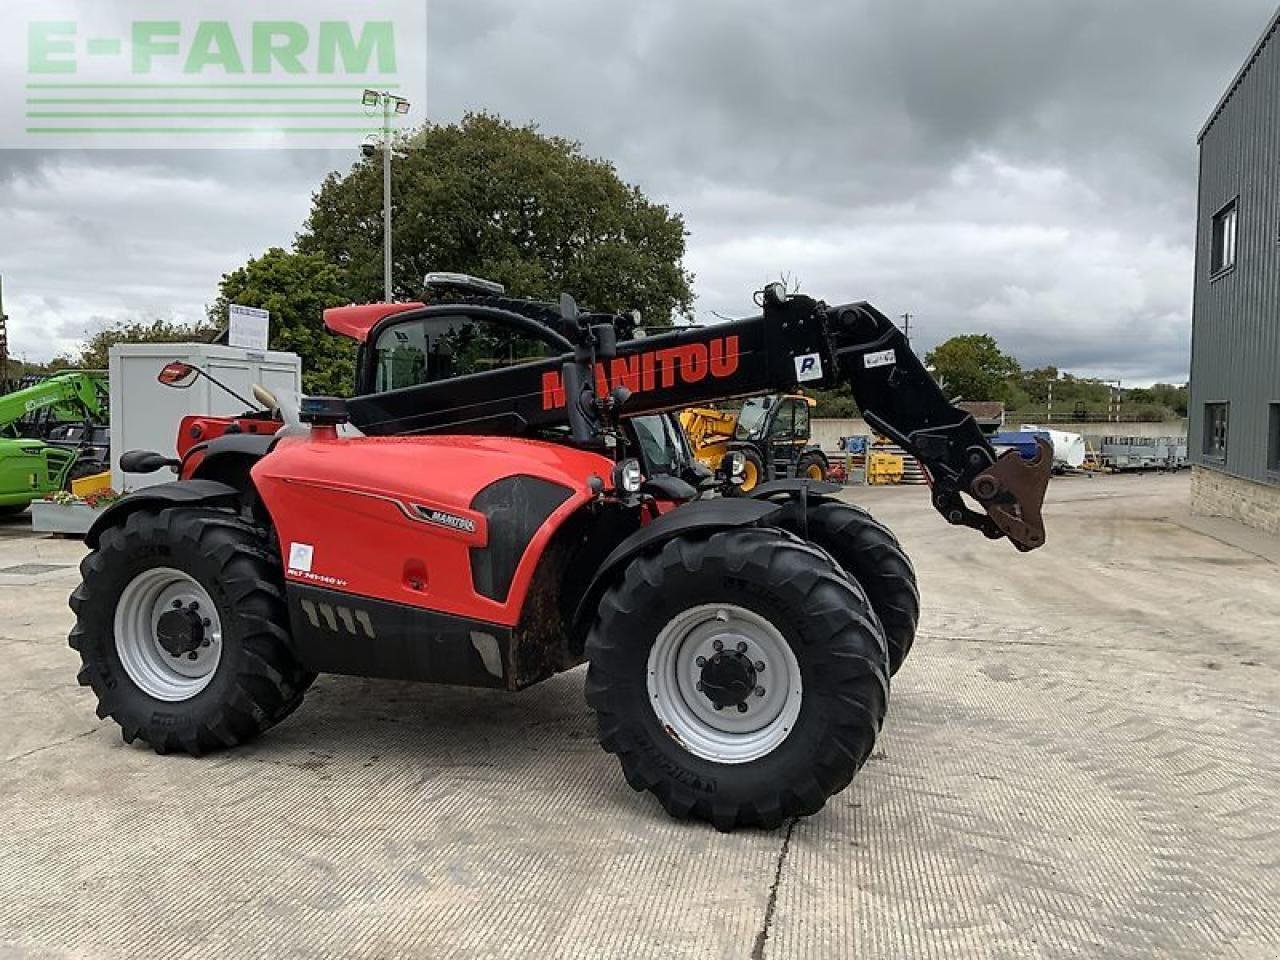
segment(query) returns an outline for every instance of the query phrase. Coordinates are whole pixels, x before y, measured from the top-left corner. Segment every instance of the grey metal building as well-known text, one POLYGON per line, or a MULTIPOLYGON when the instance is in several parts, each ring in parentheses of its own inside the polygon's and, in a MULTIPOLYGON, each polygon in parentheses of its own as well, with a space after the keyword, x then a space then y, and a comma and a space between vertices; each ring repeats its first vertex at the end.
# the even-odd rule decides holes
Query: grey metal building
POLYGON ((1280 534, 1280 33, 1280 14, 1278 10, 1199 133, 1200 162, 1192 341, 1189 449, 1193 462, 1192 507, 1196 512, 1230 517, 1280 534))

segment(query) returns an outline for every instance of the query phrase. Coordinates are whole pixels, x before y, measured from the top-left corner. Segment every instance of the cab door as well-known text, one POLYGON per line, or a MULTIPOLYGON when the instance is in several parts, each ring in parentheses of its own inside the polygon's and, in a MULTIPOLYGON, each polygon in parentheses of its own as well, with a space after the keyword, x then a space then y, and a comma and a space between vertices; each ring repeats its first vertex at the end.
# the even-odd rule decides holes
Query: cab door
POLYGON ((794 476, 795 465, 807 442, 810 432, 808 404, 803 399, 783 397, 776 402, 774 416, 769 426, 767 439, 772 467, 772 477, 776 479, 794 476))

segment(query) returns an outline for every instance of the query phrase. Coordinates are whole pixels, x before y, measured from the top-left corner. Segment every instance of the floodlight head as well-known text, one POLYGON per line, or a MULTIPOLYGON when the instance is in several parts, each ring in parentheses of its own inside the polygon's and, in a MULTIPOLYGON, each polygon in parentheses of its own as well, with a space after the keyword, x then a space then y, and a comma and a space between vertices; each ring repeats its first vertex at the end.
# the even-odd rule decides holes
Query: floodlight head
POLYGON ((376 91, 368 89, 364 91, 362 101, 364 106, 373 107, 378 105, 380 98, 380 94, 376 91))
POLYGON ((395 105, 395 112, 400 115, 406 115, 410 112, 411 105, 409 101, 401 98, 396 98, 395 105))

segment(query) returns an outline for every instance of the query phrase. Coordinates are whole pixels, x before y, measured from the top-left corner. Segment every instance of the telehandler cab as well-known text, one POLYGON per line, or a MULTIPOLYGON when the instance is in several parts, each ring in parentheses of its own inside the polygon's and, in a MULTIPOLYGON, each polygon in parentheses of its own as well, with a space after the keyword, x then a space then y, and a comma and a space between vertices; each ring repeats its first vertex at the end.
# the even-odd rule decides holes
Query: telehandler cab
POLYGON ((200 753, 245 742, 294 711, 318 671, 518 690, 587 661, 586 695, 597 715, 601 745, 617 755, 630 785, 653 792, 671 814, 707 819, 720 829, 771 825, 817 810, 848 783, 870 753, 887 707, 890 674, 911 643, 917 604, 913 574, 894 538, 864 513, 828 497, 834 488, 800 479, 761 485, 750 498, 719 496, 739 480, 740 460, 713 476, 695 466, 668 410, 802 386, 850 388, 869 423, 919 457, 931 477, 933 504, 948 519, 1030 551, 1045 541, 1040 512, 1051 460, 996 456, 971 418, 949 405, 893 324, 865 302, 835 308, 772 285, 760 294, 761 316, 632 340, 629 319, 518 301, 466 277, 429 283, 428 303, 341 308, 326 314, 327 327, 361 342, 356 399, 305 398, 295 414, 263 390, 258 396, 279 412, 183 421, 178 460, 137 451, 122 458, 125 470, 175 468, 182 479, 131 494, 107 511, 90 530, 70 642, 84 661, 79 677, 131 742, 140 737, 158 752, 200 753))

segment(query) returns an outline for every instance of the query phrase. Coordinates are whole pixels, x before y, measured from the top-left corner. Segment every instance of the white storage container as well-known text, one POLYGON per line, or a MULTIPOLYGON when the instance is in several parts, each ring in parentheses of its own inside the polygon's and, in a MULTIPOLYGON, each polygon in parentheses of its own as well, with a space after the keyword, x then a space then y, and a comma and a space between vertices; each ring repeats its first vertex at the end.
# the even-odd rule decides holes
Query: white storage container
POLYGON ((110 402, 112 486, 122 493, 175 479, 168 470, 149 475, 123 474, 119 467, 119 457, 129 450, 150 450, 174 457, 178 427, 184 416, 196 414, 235 415, 246 412, 247 406, 201 376, 184 390, 161 385, 156 378, 169 362, 182 361, 203 370, 251 402, 254 383, 272 390, 283 389, 301 393, 301 360, 296 354, 284 352, 262 352, 211 344, 121 344, 110 349, 110 402))
POLYGON ((1073 468, 1081 468, 1088 453, 1083 435, 1032 425, 1024 425, 1020 429, 1025 432, 1039 432, 1047 435, 1053 447, 1055 465, 1073 468))

